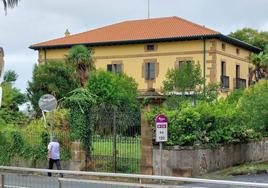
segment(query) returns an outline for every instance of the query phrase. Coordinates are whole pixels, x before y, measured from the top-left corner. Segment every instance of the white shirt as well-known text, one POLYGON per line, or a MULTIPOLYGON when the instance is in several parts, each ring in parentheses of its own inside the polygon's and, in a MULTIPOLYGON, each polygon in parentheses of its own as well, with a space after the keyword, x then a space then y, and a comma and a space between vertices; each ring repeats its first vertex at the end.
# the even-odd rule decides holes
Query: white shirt
POLYGON ((48 150, 50 151, 50 156, 48 157, 55 160, 60 159, 60 146, 58 142, 52 142, 54 141, 50 142, 48 146, 48 150))

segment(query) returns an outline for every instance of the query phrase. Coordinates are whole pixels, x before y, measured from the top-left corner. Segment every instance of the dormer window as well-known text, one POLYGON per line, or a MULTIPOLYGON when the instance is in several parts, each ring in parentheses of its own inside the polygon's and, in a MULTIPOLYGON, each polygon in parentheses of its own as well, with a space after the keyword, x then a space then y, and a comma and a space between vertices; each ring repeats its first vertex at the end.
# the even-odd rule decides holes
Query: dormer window
POLYGON ((147 46, 146 44, 145 51, 156 51, 156 45, 154 44, 148 44, 147 46))
POLYGON ((225 51, 226 49, 226 44, 224 43, 222 43, 222 50, 225 51))
POLYGON ((238 48, 236 48, 236 54, 239 55, 240 53, 240 49, 238 48))

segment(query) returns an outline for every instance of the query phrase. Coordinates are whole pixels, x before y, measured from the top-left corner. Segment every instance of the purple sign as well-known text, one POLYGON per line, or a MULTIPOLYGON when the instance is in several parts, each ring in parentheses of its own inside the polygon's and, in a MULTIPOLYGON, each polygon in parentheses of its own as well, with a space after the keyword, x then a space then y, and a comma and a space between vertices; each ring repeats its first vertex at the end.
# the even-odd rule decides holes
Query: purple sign
POLYGON ((168 139, 168 118, 164 115, 161 114, 159 115, 155 118, 156 126, 156 142, 166 142, 168 139))
POLYGON ((167 124, 165 123, 163 124, 157 124, 157 128, 167 128, 167 124))
POLYGON ((155 122, 158 123, 164 123, 168 122, 168 118, 164 115, 161 114, 159 115, 155 118, 155 122))

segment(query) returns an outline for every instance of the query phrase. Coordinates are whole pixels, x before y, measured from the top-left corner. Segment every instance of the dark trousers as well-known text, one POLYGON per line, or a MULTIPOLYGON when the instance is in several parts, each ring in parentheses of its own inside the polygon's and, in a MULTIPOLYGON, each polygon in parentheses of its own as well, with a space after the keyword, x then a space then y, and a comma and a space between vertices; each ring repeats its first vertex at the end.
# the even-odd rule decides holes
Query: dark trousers
MULTIPOLYGON (((57 170, 61 170, 60 160, 59 159, 55 160, 50 158, 49 161, 49 169, 53 169, 53 165, 55 162, 57 169, 57 170)), ((51 176, 51 174, 52 173, 48 172, 48 176, 51 176)), ((60 174, 61 177, 63 177, 63 174, 60 174)))

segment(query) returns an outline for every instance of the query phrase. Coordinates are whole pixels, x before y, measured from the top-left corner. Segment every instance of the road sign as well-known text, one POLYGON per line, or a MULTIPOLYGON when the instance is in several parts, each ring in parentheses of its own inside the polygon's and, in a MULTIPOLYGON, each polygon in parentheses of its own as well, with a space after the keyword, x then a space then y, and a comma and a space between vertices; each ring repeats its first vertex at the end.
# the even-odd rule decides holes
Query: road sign
MULTIPOLYGON (((47 123, 45 115, 45 112, 50 112, 56 109, 57 105, 57 101, 55 97, 53 95, 49 94, 44 94, 46 95, 41 96, 41 98, 40 98, 38 103, 40 108, 42 111, 42 113, 44 121, 44 126, 47 127, 47 123)), ((51 125, 50 128, 50 141, 52 141, 53 135, 53 125, 51 125)))
POLYGON ((158 115, 155 120, 156 124, 156 142, 166 142, 168 138, 168 120, 166 116, 164 115, 158 115))
POLYGON ((57 101, 55 97, 54 96, 49 94, 46 94, 44 95, 40 98, 38 103, 41 110, 45 112, 50 112, 56 109, 57 105, 57 101))

